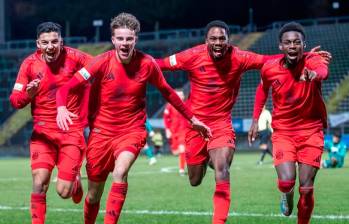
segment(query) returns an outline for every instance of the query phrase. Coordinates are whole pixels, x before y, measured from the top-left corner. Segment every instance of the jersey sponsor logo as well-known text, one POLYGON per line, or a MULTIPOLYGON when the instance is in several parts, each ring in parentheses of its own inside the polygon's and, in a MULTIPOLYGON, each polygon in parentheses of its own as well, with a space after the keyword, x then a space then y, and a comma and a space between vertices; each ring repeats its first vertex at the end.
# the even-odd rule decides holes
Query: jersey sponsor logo
POLYGON ((173 66, 177 65, 176 56, 177 55, 171 55, 169 58, 170 65, 173 66))
POLYGON ((79 70, 79 72, 84 79, 87 80, 91 77, 90 73, 84 68, 83 68, 79 70))
POLYGON ((23 87, 23 84, 19 83, 15 83, 14 88, 13 89, 18 91, 22 91, 23 87))

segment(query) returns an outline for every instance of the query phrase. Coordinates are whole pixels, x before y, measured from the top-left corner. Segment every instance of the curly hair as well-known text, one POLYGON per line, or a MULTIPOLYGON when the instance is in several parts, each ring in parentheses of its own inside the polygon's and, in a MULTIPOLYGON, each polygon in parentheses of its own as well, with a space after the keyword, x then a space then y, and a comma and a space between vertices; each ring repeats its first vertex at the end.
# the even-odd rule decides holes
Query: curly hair
POLYGON ((128 13, 122 12, 115 17, 111 19, 110 27, 112 36, 114 34, 114 30, 120 28, 127 28, 134 31, 136 35, 140 32, 140 23, 137 18, 133 15, 128 13))

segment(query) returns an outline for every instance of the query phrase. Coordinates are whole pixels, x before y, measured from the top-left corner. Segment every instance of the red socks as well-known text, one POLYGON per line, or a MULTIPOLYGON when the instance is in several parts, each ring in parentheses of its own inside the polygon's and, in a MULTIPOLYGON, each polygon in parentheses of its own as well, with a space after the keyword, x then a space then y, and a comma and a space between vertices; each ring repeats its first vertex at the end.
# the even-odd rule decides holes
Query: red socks
POLYGON ((185 160, 185 153, 179 153, 179 168, 180 170, 184 170, 185 168, 186 161, 185 160))
POLYGON ((32 224, 43 224, 45 223, 46 207, 46 194, 44 193, 32 193, 31 196, 31 209, 30 207, 31 212, 32 224))
POLYGON ((100 205, 100 202, 94 204, 90 204, 89 201, 88 197, 86 197, 84 205, 84 224, 95 224, 95 221, 97 217, 100 205))
POLYGON ((118 220, 125 200, 127 192, 128 184, 126 183, 113 183, 107 199, 106 210, 105 218, 104 220, 104 224, 116 224, 118 220))
POLYGON ((219 181, 221 182, 216 182, 216 187, 215 192, 213 198, 214 208, 213 219, 212 223, 215 224, 224 224, 226 221, 228 216, 230 205, 230 182, 228 181, 219 181))
POLYGON ((311 216, 314 206, 314 200, 313 191, 313 187, 299 187, 300 199, 299 197, 298 206, 298 224, 309 224, 310 222, 311 216))
POLYGON ((280 191, 284 193, 288 193, 292 191, 295 184, 295 180, 282 180, 278 179, 278 187, 280 191))

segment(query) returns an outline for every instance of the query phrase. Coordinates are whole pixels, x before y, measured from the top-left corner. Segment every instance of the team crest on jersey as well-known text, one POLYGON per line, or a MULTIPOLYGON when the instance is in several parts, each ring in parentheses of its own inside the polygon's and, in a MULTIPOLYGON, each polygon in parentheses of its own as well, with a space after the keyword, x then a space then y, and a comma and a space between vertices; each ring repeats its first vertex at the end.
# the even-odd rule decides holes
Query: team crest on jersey
POLYGON ((200 72, 206 72, 206 70, 204 66, 200 66, 199 68, 200 72))
POLYGON ((276 80, 272 83, 272 87, 275 88, 279 87, 281 84, 282 83, 278 80, 276 80))
POLYGON ((279 160, 283 159, 284 156, 282 151, 278 151, 275 153, 275 157, 278 161, 279 160))

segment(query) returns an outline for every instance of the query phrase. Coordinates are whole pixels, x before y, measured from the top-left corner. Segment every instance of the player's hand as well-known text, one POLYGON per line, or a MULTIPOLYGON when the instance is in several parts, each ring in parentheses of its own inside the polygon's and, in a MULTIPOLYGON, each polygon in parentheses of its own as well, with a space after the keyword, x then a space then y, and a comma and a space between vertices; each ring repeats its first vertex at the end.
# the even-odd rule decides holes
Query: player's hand
POLYGON ((321 50, 320 51, 321 47, 322 46, 317 46, 313 48, 312 48, 310 52, 313 53, 315 53, 321 56, 324 60, 324 61, 327 65, 331 62, 332 58, 332 56, 330 52, 321 50))
POLYGON ((305 67, 301 75, 299 80, 302 81, 308 81, 308 82, 313 80, 316 79, 317 75, 318 76, 316 72, 308 69, 306 68, 305 67))
POLYGON ((39 85, 41 80, 39 79, 35 79, 33 80, 27 84, 26 89, 26 91, 30 98, 33 99, 35 95, 36 95, 39 88, 39 85))
POLYGON ((79 117, 75 114, 67 110, 68 109, 64 106, 59 106, 57 109, 57 113, 56 122, 59 128, 64 131, 68 131, 69 129, 69 125, 72 125, 73 123, 72 119, 79 117))
POLYGON ((193 129, 199 132, 204 139, 208 141, 208 139, 212 137, 212 133, 209 127, 207 126, 199 120, 194 116, 193 116, 190 121, 193 129))
POLYGON ((172 135, 172 131, 171 133, 170 129, 166 129, 165 132, 167 140, 168 139, 170 139, 172 135))
POLYGON ((258 134, 258 120, 254 119, 253 119, 250 129, 248 133, 248 139, 249 145, 250 147, 255 140, 258 134))

